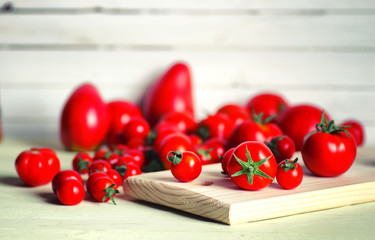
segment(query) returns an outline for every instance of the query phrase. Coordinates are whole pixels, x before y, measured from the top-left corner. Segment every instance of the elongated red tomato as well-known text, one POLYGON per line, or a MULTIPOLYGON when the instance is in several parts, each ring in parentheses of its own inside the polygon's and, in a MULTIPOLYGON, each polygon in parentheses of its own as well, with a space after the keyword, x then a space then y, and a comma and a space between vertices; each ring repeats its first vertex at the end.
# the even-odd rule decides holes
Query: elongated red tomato
POLYGON ((184 112, 190 115, 194 119, 195 117, 194 104, 193 100, 191 76, 189 68, 186 64, 180 62, 173 65, 152 87, 149 92, 145 95, 143 108, 144 114, 151 126, 154 126, 163 115, 170 112, 184 112))
POLYGON ((110 122, 109 112, 108 111, 107 106, 103 101, 96 88, 87 82, 76 89, 65 104, 62 111, 60 122, 60 137, 63 144, 67 150, 78 151, 90 151, 99 147, 105 139, 109 128, 110 122))
POLYGON ((276 175, 277 171, 277 164, 275 159, 271 151, 264 143, 256 141, 248 141, 241 144, 235 148, 229 161, 227 170, 229 175, 231 179, 238 187, 249 190, 257 190, 266 187, 271 184, 276 175))

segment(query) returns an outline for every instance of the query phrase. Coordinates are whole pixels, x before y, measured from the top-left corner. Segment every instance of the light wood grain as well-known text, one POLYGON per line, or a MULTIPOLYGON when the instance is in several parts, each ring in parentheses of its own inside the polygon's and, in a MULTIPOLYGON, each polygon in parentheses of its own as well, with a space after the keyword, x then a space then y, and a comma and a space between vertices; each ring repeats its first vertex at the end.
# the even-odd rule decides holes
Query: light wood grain
POLYGON ((349 171, 343 175, 333 178, 325 178, 314 176, 304 167, 304 178, 302 183, 298 188, 291 190, 285 190, 281 188, 274 182, 268 187, 258 191, 241 190, 231 182, 230 178, 221 175, 221 164, 204 166, 203 171, 199 178, 189 183, 181 183, 174 179, 169 170, 155 173, 144 174, 127 179, 124 183, 124 191, 129 195, 135 198, 167 206, 229 224, 235 224, 252 221, 256 221, 290 215, 326 209, 366 202, 375 201, 375 180, 374 171, 375 163, 374 152, 359 153, 355 163, 349 171))

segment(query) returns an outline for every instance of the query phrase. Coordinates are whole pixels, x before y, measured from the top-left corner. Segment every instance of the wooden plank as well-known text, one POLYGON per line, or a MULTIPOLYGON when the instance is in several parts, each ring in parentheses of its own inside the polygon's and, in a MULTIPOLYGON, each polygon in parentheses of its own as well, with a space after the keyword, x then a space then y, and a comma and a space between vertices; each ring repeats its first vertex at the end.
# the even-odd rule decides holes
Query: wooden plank
POLYGON ((372 15, 354 16, 328 15, 318 16, 286 16, 282 15, 266 16, 259 16, 215 15, 211 16, 199 15, 188 16, 180 15, 156 16, 118 15, 98 15, 94 14, 80 15, 0 15, 0 39, 4 48, 9 47, 13 48, 19 45, 45 44, 54 45, 69 44, 92 45, 109 45, 109 48, 115 49, 120 47, 138 47, 176 49, 183 48, 205 50, 224 48, 245 50, 254 48, 259 49, 265 48, 269 50, 282 47, 298 50, 326 50, 337 48, 342 51, 348 51, 362 47, 362 51, 368 50, 373 51, 375 39, 375 19, 372 15))
POLYGON ((298 188, 291 190, 283 190, 275 183, 264 189, 257 191, 251 191, 241 190, 233 184, 229 178, 221 175, 221 164, 205 166, 199 178, 189 183, 182 183, 175 180, 169 171, 156 172, 128 178, 123 185, 125 193, 136 199, 148 201, 170 207, 229 224, 236 224, 245 222, 256 221, 326 209, 366 202, 375 201, 375 194, 374 157, 375 151, 361 151, 357 156, 356 162, 348 172, 341 176, 333 178, 321 178, 309 174, 307 169, 304 169, 304 178, 302 183, 298 188))

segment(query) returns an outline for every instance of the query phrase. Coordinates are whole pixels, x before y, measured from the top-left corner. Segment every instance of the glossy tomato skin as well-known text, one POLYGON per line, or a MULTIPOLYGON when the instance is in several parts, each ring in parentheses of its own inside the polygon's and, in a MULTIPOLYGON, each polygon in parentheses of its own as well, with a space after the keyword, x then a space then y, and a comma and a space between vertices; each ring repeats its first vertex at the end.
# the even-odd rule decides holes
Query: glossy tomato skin
POLYGON ((289 169, 285 168, 286 162, 291 163, 294 161, 287 159, 282 161, 278 164, 276 179, 280 186, 284 188, 285 189, 293 189, 297 187, 302 183, 303 177, 303 171, 300 165, 296 162, 293 167, 293 169, 289 169))
POLYGON ((119 191, 117 190, 117 186, 113 180, 109 177, 107 176, 105 177, 99 177, 92 182, 91 189, 91 194, 94 199, 100 202, 106 202, 110 200, 110 198, 115 205, 117 205, 116 204, 113 198, 119 191))
POLYGON ((220 113, 215 113, 217 114, 210 115, 208 116, 199 123, 199 135, 205 140, 207 140, 211 138, 219 138, 224 140, 228 139, 231 133, 233 128, 233 124, 230 119, 226 114, 220 113))
POLYGON ((333 133, 315 132, 306 137, 301 151, 303 160, 307 168, 316 175, 324 177, 334 177, 345 173, 351 166, 355 159, 356 155, 357 149, 354 137, 346 135, 343 131, 333 133))
POLYGON ((83 201, 83 200, 85 196, 85 190, 83 184, 83 183, 76 179, 68 179, 64 181, 60 183, 60 184, 56 190, 56 194, 58 199, 62 204, 67 205, 76 205, 83 201))
POLYGON ((228 147, 230 148, 235 147, 242 143, 246 141, 258 141, 262 142, 266 141, 270 141, 273 137, 278 136, 283 134, 282 130, 275 124, 271 123, 261 124, 250 120, 248 120, 243 122, 234 128, 228 140, 228 147))
POLYGON ((228 168, 229 160, 232 156, 233 152, 235 148, 231 148, 227 150, 222 157, 221 162, 222 169, 225 174, 228 174, 228 168))
POLYGON ((121 100, 115 100, 113 101, 112 101, 107 104, 108 108, 111 118, 111 122, 109 132, 116 133, 122 132, 125 125, 129 122, 131 118, 135 116, 142 117, 142 112, 140 108, 135 104, 127 101, 121 100))
POLYGON ((78 151, 89 151, 94 150, 102 144, 106 137, 110 124, 110 115, 106 105, 103 101, 96 88, 92 84, 86 83, 77 88, 69 98, 63 108, 60 121, 60 137, 63 144, 67 150, 78 151))
POLYGON ((231 121, 233 125, 234 126, 235 126, 243 122, 243 121, 250 120, 250 119, 249 115, 245 108, 239 105, 235 104, 227 104, 225 105, 224 105, 217 110, 217 113, 221 113, 227 115, 228 117, 231 121))
POLYGON ((52 181, 53 177, 60 171, 60 162, 56 154, 52 149, 46 148, 31 148, 30 150, 24 151, 19 154, 16 159, 15 164, 16 170, 18 175, 25 184, 31 186, 37 186, 46 184, 52 181))
POLYGON ((195 116, 194 105, 192 90, 192 83, 190 70, 187 64, 181 62, 177 62, 169 68, 167 72, 156 82, 145 96, 143 107, 144 115, 149 122, 151 126, 154 126, 164 114, 171 112, 184 112, 190 115, 194 120, 195 116))
POLYGON ((119 172, 113 169, 109 169, 106 173, 108 176, 109 177, 114 181, 117 187, 121 186, 122 184, 123 179, 119 172))
POLYGON ((202 145, 196 148, 195 152, 200 158, 203 166, 204 165, 211 164, 220 162, 220 156, 221 156, 225 153, 226 147, 225 148, 225 143, 222 139, 218 138, 212 138, 208 140, 202 145))
POLYGON ((258 190, 266 187, 271 184, 276 175, 277 171, 277 164, 275 159, 271 151, 264 143, 256 141, 248 141, 244 142, 235 148, 229 161, 227 170, 229 175, 234 183, 239 187, 243 189, 252 190, 258 190), (244 167, 238 162, 238 158, 244 162, 248 163, 252 163, 252 167, 244 167), (250 174, 253 173, 252 182, 250 182, 247 174, 250 174), (261 163, 263 163, 260 166, 256 166, 261 163), (262 176, 261 174, 266 174, 266 176, 262 176), (248 154, 250 155, 251 159, 249 159, 248 154), (240 172, 243 171, 243 174, 240 172), (259 169, 256 171, 254 170, 259 169))
POLYGON ((123 136, 126 141, 127 141, 133 138, 139 138, 144 139, 147 137, 150 132, 150 127, 147 121, 142 117, 132 117, 128 123, 126 125, 123 130, 123 136))
MULTIPOLYGON (((302 149, 303 141, 306 135, 310 132, 315 130, 315 126, 320 122, 322 110, 318 107, 311 105, 304 104, 300 105, 297 105, 289 108, 284 111, 280 116, 278 120, 278 124, 282 130, 284 134, 289 136, 293 140, 295 144, 296 151, 300 151, 302 149)), ((329 120, 329 116, 325 111, 324 116, 329 120)))
POLYGON ((86 182, 86 189, 88 193, 92 196, 91 191, 92 193, 93 184, 96 179, 103 177, 108 177, 108 175, 106 173, 102 172, 95 172, 91 174, 90 174, 86 182))
POLYGON ((109 162, 108 162, 105 160, 94 160, 89 169, 89 174, 91 174, 95 172, 106 172, 110 169, 112 169, 112 167, 109 162))
POLYGON ((348 130, 349 132, 355 139, 358 147, 363 146, 365 138, 365 134, 364 127, 358 120, 349 120, 345 121, 340 125, 345 126, 349 126, 347 127, 342 127, 348 130))
POLYGON ((168 156, 173 158, 172 155, 174 154, 175 156, 180 158, 179 161, 173 161, 171 168, 172 175, 178 180, 182 182, 189 182, 194 180, 199 177, 200 174, 202 170, 202 164, 200 158, 193 152, 187 151, 183 151, 185 152, 180 152, 178 153, 174 152, 169 154, 168 156))
POLYGON ((65 181, 70 179, 74 179, 79 181, 82 185, 83 184, 83 180, 80 174, 77 172, 73 170, 64 170, 62 171, 61 171, 55 175, 52 181, 52 188, 54 193, 56 193, 56 191, 61 184, 65 181))
POLYGON ((290 137, 285 135, 280 135, 282 136, 273 137, 270 142, 265 142, 266 144, 270 149, 273 153, 278 164, 279 163, 286 159, 291 159, 295 152, 295 145, 293 141, 290 137))
POLYGON ((198 123, 192 118, 191 114, 190 114, 183 112, 171 112, 167 113, 162 116, 160 121, 170 123, 178 127, 179 131, 186 133, 191 133, 196 131, 198 127, 198 123))
POLYGON ((91 165, 93 161, 92 157, 87 153, 86 152, 82 152, 76 154, 72 161, 72 166, 74 170, 80 174, 87 174, 88 172, 88 170, 91 165))
POLYGON ((259 93, 251 98, 246 105, 245 109, 246 108, 251 115, 254 111, 254 113, 258 114, 262 112, 263 114, 262 119, 263 121, 267 118, 271 116, 275 116, 279 114, 289 106, 289 104, 285 99, 284 97, 279 94, 275 93, 259 93))

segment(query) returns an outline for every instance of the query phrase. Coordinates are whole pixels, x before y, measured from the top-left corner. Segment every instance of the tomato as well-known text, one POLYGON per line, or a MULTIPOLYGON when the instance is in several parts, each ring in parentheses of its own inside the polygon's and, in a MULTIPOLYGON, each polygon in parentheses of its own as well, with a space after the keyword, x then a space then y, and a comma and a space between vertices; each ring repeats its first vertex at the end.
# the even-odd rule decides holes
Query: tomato
POLYGON ((110 199, 116 206, 116 204, 113 197, 120 192, 117 190, 117 186, 113 180, 109 177, 107 176, 103 176, 105 177, 99 177, 92 182, 91 189, 91 194, 94 199, 100 202, 106 202, 110 199))
POLYGON ((164 114, 171 112, 184 112, 192 117, 192 119, 195 119, 194 102, 193 103, 192 82, 189 67, 185 64, 179 62, 170 67, 168 71, 154 84, 143 100, 143 109, 144 115, 149 122, 151 126, 154 126, 164 114))
POLYGON ((111 151, 109 151, 105 149, 101 149, 97 150, 94 154, 93 160, 104 160, 106 159, 112 154, 111 151))
POLYGON ((153 142, 153 146, 156 152, 160 151, 159 150, 159 148, 162 142, 168 135, 173 134, 177 132, 179 132, 180 131, 176 131, 172 129, 166 129, 164 130, 159 132, 159 133, 155 138, 153 142))
POLYGON ((285 110, 289 105, 287 101, 281 95, 274 93, 259 93, 251 98, 246 105, 245 109, 246 108, 251 115, 254 111, 254 113, 257 114, 263 113, 262 118, 261 120, 264 121, 268 118, 277 116, 279 114, 285 110))
POLYGON ((284 188, 287 189, 293 189, 299 186, 301 183, 303 179, 303 171, 301 167, 298 163, 298 158, 296 158, 296 159, 292 161, 293 160, 286 159, 282 161, 278 164, 276 179, 279 185, 284 188))
POLYGON ((228 140, 228 147, 231 148, 237 146, 243 142, 248 141, 258 141, 262 142, 266 141, 270 141, 273 137, 278 136, 283 134, 280 128, 275 124, 270 122, 266 123, 248 120, 241 123, 234 128, 228 140))
POLYGON ((231 179, 238 187, 249 190, 256 190, 261 189, 271 184, 276 175, 277 171, 277 164, 275 159, 271 151, 264 143, 256 141, 248 141, 244 142, 235 148, 229 161, 227 169, 229 175, 231 179))
POLYGON ((82 182, 76 179, 73 178, 62 181, 56 190, 56 194, 58 199, 62 204, 67 205, 76 205, 83 201, 83 200, 85 196, 85 190, 82 182))
POLYGON ((232 156, 233 152, 235 148, 231 148, 227 150, 221 158, 221 163, 222 169, 224 174, 228 174, 228 166, 229 160, 232 156))
POLYGON ((279 163, 284 160, 292 158, 292 157, 295 152, 295 145, 293 141, 290 137, 285 135, 280 135, 282 136, 273 137, 270 142, 265 141, 265 143, 270 149, 274 155, 276 159, 277 163, 279 163))
POLYGON ((170 134, 164 138, 160 145, 157 152, 160 159, 162 163, 166 169, 170 169, 171 165, 171 161, 170 163, 166 158, 168 152, 173 151, 182 151, 180 152, 189 151, 194 151, 194 148, 191 142, 189 137, 185 134, 181 133, 173 133, 175 134, 170 134))
POLYGON ((116 101, 112 101, 107 104, 111 117, 111 122, 109 131, 115 133, 121 132, 126 124, 130 121, 131 118, 136 116, 141 117, 143 116, 142 113, 141 109, 135 104, 127 101, 121 100, 114 100, 116 101))
POLYGON ((67 150, 78 151, 90 151, 99 147, 105 139, 110 125, 110 116, 106 104, 104 103, 97 90, 93 85, 87 83, 78 87, 68 99, 63 108, 60 121, 60 137, 63 144, 67 150))
POLYGON ((150 132, 150 127, 147 121, 142 117, 134 117, 130 119, 130 120, 125 126, 123 130, 123 136, 126 141, 127 141, 133 138, 139 138, 144 139, 147 137, 150 132))
POLYGON ((120 187, 123 181, 123 179, 119 172, 114 169, 109 169, 106 173, 108 177, 109 177, 115 182, 116 186, 120 187))
POLYGON ((221 162, 220 161, 220 156, 224 154, 225 150, 225 144, 222 139, 216 138, 212 138, 207 141, 201 146, 197 147, 195 151, 196 153, 200 158, 202 162, 202 166, 203 165, 221 162))
POLYGON ((344 128, 347 129, 349 132, 355 139, 358 147, 362 146, 364 144, 365 134, 364 128, 362 124, 359 121, 355 120, 348 120, 346 121, 345 121, 341 124, 343 129, 344 128))
POLYGON ((191 133, 196 131, 198 127, 198 123, 194 120, 190 114, 183 112, 170 112, 163 115, 160 120, 162 122, 167 122, 172 124, 178 127, 179 131, 187 133, 191 133))
POLYGON ((74 179, 78 180, 82 184, 83 184, 83 180, 79 173, 73 170, 64 170, 62 171, 61 171, 55 175, 52 181, 52 188, 54 193, 56 193, 57 188, 61 185, 61 183, 65 181, 65 180, 74 179))
POLYGON ((142 171, 140 167, 138 166, 133 157, 129 156, 125 156, 121 158, 121 159, 114 167, 115 170, 118 171, 123 180, 131 176, 139 175, 142 174, 142 171))
POLYGON ((86 188, 87 192, 91 195, 92 190, 93 186, 93 182, 97 179, 103 177, 108 177, 108 175, 106 173, 102 172, 92 172, 94 173, 90 174, 86 182, 86 188))
POLYGON ((52 149, 46 148, 31 148, 30 150, 22 151, 17 157, 15 161, 15 167, 18 175, 25 184, 31 186, 37 186, 46 184, 52 181, 53 177, 60 171, 60 162, 56 154, 52 149))
POLYGON ((333 121, 328 121, 322 112, 322 118, 320 123, 316 127, 316 131, 309 134, 305 140, 301 151, 303 160, 307 168, 313 173, 319 176, 328 177, 332 177, 340 175, 346 172, 351 166, 355 160, 357 149, 355 140, 345 128, 337 127, 335 126, 333 121))
MULTIPOLYGON (((317 107, 311 105, 307 105, 298 105, 291 107, 287 109, 279 116, 278 123, 284 134, 289 136, 293 140, 295 144, 296 151, 300 151, 302 148, 304 137, 310 132, 315 130, 315 125, 319 123, 320 121, 322 110, 317 107)), ((329 117, 325 112, 325 117, 329 119, 329 117)))
POLYGON ((129 155, 135 160, 133 162, 140 168, 142 168, 144 166, 145 162, 145 157, 143 151, 141 151, 137 149, 130 149, 124 154, 129 155))
POLYGON ((239 105, 233 104, 227 104, 225 105, 224 105, 218 109, 217 113, 221 113, 227 115, 228 117, 231 121, 233 125, 234 126, 235 126, 245 121, 250 119, 248 114, 245 108, 239 105))
POLYGON ((91 174, 95 172, 106 172, 110 169, 112 168, 112 167, 109 162, 108 162, 105 160, 94 160, 89 169, 89 174, 91 174))
POLYGON ((196 134, 189 134, 188 137, 189 137, 191 141, 193 146, 198 146, 203 144, 203 139, 201 137, 196 134))
POLYGON ((218 113, 211 115, 208 116, 199 123, 198 135, 203 139, 206 140, 212 138, 220 138, 224 140, 227 140, 231 133, 233 128, 233 124, 229 118, 226 114, 218 113))
POLYGON ((202 164, 200 159, 194 152, 186 151, 182 152, 178 151, 170 151, 166 156, 168 160, 172 163, 171 168, 171 172, 174 177, 178 180, 182 182, 188 182, 192 181, 197 178, 200 174, 202 170, 202 164))
POLYGON ((87 153, 83 152, 76 154, 72 161, 72 166, 74 170, 80 174, 87 174, 88 172, 88 170, 91 165, 93 161, 92 157, 87 153))

